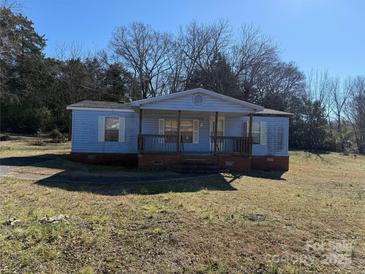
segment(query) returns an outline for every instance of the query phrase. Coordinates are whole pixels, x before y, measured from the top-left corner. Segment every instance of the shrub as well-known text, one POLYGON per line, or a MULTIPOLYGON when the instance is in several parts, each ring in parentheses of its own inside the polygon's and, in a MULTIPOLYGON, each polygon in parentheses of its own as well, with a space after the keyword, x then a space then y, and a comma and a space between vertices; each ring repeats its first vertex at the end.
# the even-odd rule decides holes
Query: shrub
POLYGON ((49 135, 49 136, 52 140, 53 143, 58 143, 65 142, 66 139, 64 135, 57 129, 53 129, 49 135))
POLYGON ((41 131, 39 130, 38 129, 37 134, 35 140, 31 142, 31 145, 37 146, 41 146, 45 145, 45 144, 42 139, 41 135, 41 131))
POLYGON ((62 143, 66 141, 66 139, 64 135, 56 128, 54 129, 53 129, 49 135, 49 136, 52 140, 53 143, 62 143))

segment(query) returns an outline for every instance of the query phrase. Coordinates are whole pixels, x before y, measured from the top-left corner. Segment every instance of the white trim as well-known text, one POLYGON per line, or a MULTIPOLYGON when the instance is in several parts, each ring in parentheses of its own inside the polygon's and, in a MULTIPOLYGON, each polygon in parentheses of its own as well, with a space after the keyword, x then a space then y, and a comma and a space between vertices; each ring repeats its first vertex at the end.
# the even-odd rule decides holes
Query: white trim
MULTIPOLYGON (((165 107, 162 108, 157 106, 141 106, 140 109, 150 110, 154 110, 159 111, 159 110, 166 111, 177 111, 177 108, 173 108, 165 107)), ((196 108, 198 109, 183 109, 180 107, 179 106, 179 110, 183 110, 185 112, 208 112, 210 113, 215 112, 216 109, 212 110, 213 109, 207 110, 203 109, 203 110, 196 108)), ((252 110, 248 110, 248 108, 246 111, 242 110, 243 111, 223 111, 219 113, 238 113, 242 115, 247 115, 256 112, 252 112, 252 110)))
POLYGON ((200 122, 198 119, 193 119, 193 138, 192 143, 195 144, 199 144, 199 140, 200 122), (195 126, 197 127, 194 127, 195 126))
POLYGON ((119 117, 119 124, 118 141, 122 143, 125 142, 125 117, 119 117))
POLYGON ((158 129, 159 131, 159 135, 164 135, 165 127, 165 119, 161 118, 160 120, 159 118, 159 125, 158 129))
POLYGON ((267 145, 267 122, 265 121, 260 121, 260 145, 267 145))
POLYGON ((105 116, 99 116, 98 119, 98 142, 105 142, 105 116))
POLYGON ((121 109, 105 108, 97 108, 81 107, 75 107, 67 106, 66 109, 69 110, 81 110, 90 111, 88 110, 97 111, 106 111, 123 112, 135 112, 134 110, 130 109, 121 109))
MULTIPOLYGON (((159 135, 164 135, 165 131, 165 119, 159 119, 158 122, 159 120, 158 129, 159 135)), ((164 143, 164 138, 158 138, 160 139, 160 143, 164 143)))
POLYGON ((229 101, 235 103, 244 107, 253 109, 256 111, 260 111, 264 110, 264 107, 241 100, 224 95, 211 91, 201 88, 195 88, 197 89, 192 89, 166 95, 155 97, 140 100, 134 101, 131 104, 132 106, 139 107, 145 104, 157 102, 165 100, 193 94, 197 93, 201 93, 210 96, 216 97, 223 100, 229 101))

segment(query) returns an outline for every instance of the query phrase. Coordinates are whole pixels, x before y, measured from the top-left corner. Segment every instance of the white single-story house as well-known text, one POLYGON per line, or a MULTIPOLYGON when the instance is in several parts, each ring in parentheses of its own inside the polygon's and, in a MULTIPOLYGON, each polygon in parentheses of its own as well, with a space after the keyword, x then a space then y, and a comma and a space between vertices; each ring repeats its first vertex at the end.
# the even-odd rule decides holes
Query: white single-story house
POLYGON ((290 113, 269 109, 201 88, 198 88, 166 95, 124 103, 97 101, 82 101, 68 106, 67 109, 72 110, 72 146, 71 157, 75 159, 96 162, 122 163, 132 165, 137 165, 142 168, 202 169, 206 168, 215 169, 229 169, 241 171, 246 171, 251 169, 280 170, 288 170, 289 163, 288 148, 288 130, 290 113))

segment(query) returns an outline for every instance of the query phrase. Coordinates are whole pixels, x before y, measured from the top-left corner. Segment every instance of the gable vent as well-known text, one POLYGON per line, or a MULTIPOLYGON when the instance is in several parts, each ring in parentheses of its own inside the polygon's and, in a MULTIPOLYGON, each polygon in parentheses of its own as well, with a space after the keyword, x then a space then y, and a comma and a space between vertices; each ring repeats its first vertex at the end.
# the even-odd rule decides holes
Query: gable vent
POLYGON ((201 105, 203 102, 203 96, 198 94, 199 95, 194 95, 193 98, 193 103, 196 105, 201 105))

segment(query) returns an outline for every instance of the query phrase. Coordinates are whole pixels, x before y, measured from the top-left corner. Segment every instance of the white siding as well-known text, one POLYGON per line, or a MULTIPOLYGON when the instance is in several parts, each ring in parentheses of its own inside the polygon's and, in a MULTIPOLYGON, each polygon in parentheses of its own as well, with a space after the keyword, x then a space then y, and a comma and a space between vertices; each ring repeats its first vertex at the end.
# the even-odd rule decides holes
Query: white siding
MULTIPOLYGON (((72 152, 79 152, 110 153, 137 153, 137 140, 139 124, 138 114, 131 112, 123 112, 83 110, 72 110, 72 152), (125 119, 125 138, 123 142, 100 142, 98 132, 99 116, 110 117, 119 117, 125 119)), ((289 118, 285 117, 273 117, 255 116, 253 121, 265 122, 267 127, 266 137, 266 145, 258 144, 253 146, 253 155, 262 156, 266 155, 281 156, 288 156, 288 126, 289 118), (278 139, 281 133, 283 137, 283 140, 278 139)), ((181 112, 181 119, 190 119, 199 121, 199 133, 197 137, 200 142, 192 144, 185 144, 186 151, 202 152, 206 152, 210 150, 209 129, 209 120, 213 113, 185 112, 181 112)), ((156 111, 148 110, 143 113, 143 119, 142 132, 148 134, 159 134, 159 119, 173 118, 177 118, 177 111, 156 111)), ((248 121, 248 117, 236 114, 224 114, 225 120, 225 136, 241 136, 243 122, 248 121)))
MULTIPOLYGON (((266 122, 266 145, 258 144, 253 144, 253 155, 260 156, 270 155, 275 156, 288 156, 288 145, 289 123, 289 117, 280 117, 260 116, 256 116, 252 118, 255 121, 262 122, 266 122), (282 139, 279 139, 279 134, 278 134, 281 130, 282 134, 282 139)), ((242 121, 248 121, 248 117, 246 116, 241 118, 242 121)))
POLYGON ((85 110, 72 110, 72 152, 113 153, 137 153, 138 118, 137 114, 133 112, 103 111, 85 110), (99 131, 99 117, 119 117, 122 122, 124 119, 124 138, 120 135, 120 142, 105 142, 98 139, 100 138, 99 131))

